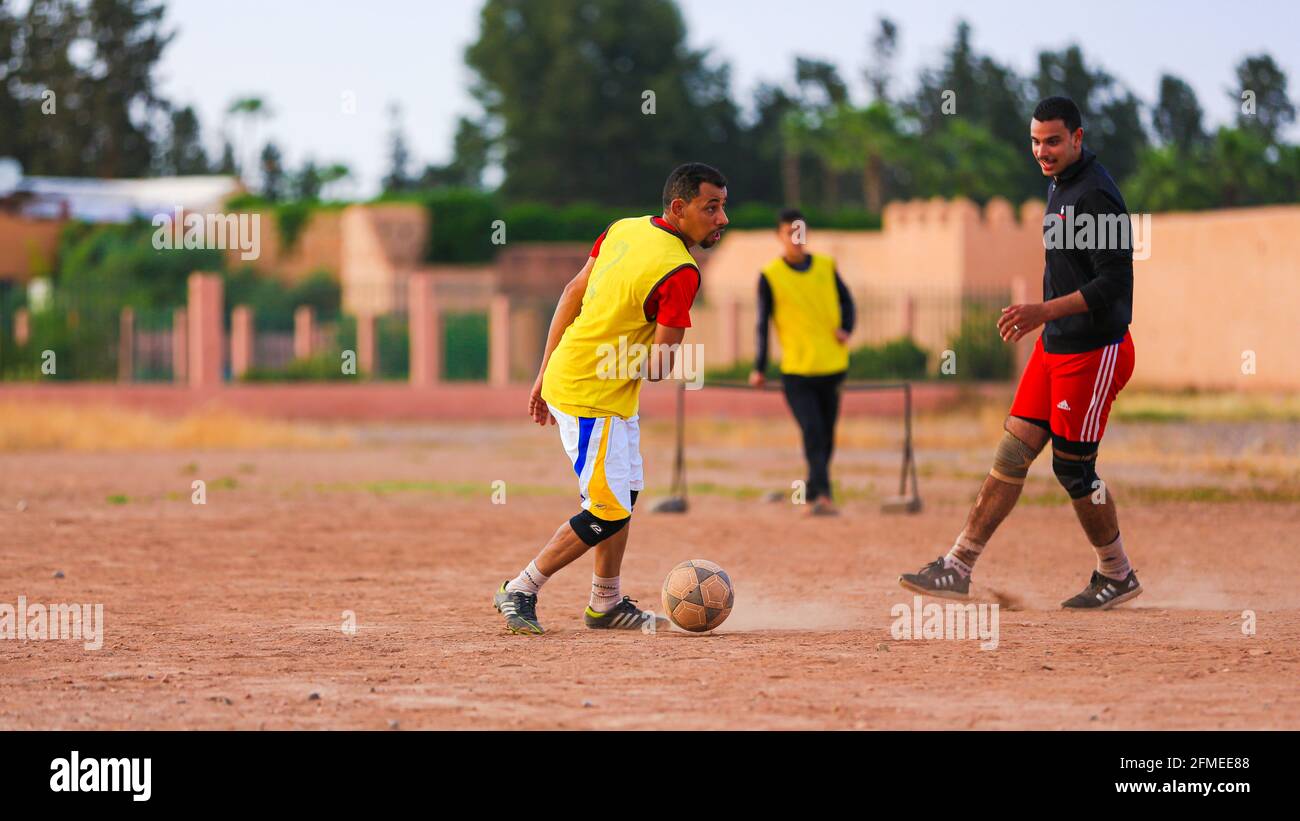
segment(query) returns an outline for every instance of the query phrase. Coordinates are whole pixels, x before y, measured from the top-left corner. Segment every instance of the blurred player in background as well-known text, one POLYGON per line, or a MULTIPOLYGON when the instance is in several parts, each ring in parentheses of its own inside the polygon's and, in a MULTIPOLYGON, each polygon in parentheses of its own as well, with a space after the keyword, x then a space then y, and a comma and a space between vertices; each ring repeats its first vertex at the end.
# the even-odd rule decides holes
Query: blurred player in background
POLYGON ((950 552, 915 573, 900 576, 900 585, 913 591, 951 598, 966 598, 973 566, 996 529, 1016 504, 1032 461, 1051 439, 1053 472, 1071 498, 1075 512, 1097 555, 1097 566, 1084 590, 1061 604, 1069 609, 1106 609, 1140 595, 1142 588, 1132 569, 1121 538, 1113 495, 1099 478, 1094 467, 1111 405, 1134 371, 1135 355, 1130 331, 1132 295, 1132 227, 1126 225, 1118 244, 1102 240, 1104 220, 1128 220, 1127 209, 1116 184, 1091 151, 1084 148, 1080 111, 1068 97, 1050 97, 1037 104, 1031 123, 1031 145, 1043 174, 1051 178, 1044 224, 1045 263, 1043 303, 1006 306, 997 325, 1003 341, 1016 342, 1042 324, 1044 329, 1024 370, 994 462, 962 530, 950 552), (1075 230, 1075 221, 1084 216, 1096 229, 1091 242, 1062 242, 1064 232, 1075 230))
POLYGON ((530 394, 528 413, 538 425, 556 424, 578 482, 582 510, 559 527, 541 552, 515 578, 500 585, 493 602, 513 634, 543 634, 537 611, 538 592, 552 575, 595 547, 595 566, 584 621, 589 629, 653 629, 667 626, 667 620, 637 608, 633 600, 621 594, 620 569, 629 534, 631 513, 644 480, 639 445, 638 406, 642 377, 629 368, 607 368, 609 353, 652 343, 647 378, 657 382, 673 370, 677 348, 691 324, 689 312, 700 286, 700 272, 688 249, 696 245, 706 249, 718 242, 726 225, 727 181, 716 169, 697 162, 676 167, 664 185, 662 215, 627 218, 612 223, 596 241, 586 265, 564 289, 552 321, 539 374, 530 394))
POLYGON ((811 515, 835 515, 829 472, 842 385, 849 362, 847 343, 855 325, 855 306, 829 255, 807 253, 806 222, 800 211, 788 208, 779 215, 777 234, 783 251, 763 268, 758 279, 758 303, 756 361, 748 382, 757 388, 765 385, 768 354, 769 320, 775 325, 781 349, 780 368, 784 395, 800 429, 808 471, 806 483, 806 512, 811 515))

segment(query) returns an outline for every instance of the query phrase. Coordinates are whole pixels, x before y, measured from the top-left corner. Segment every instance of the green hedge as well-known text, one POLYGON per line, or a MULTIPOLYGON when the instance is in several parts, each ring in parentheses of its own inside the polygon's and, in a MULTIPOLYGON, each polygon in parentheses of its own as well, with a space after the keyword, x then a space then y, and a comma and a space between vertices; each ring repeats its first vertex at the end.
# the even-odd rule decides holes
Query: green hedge
POLYGON ((878 347, 864 346, 851 351, 847 379, 854 380, 905 379, 917 380, 926 378, 927 352, 911 339, 905 337, 889 341, 878 347))
POLYGON ((335 381, 356 379, 357 377, 343 373, 340 351, 334 350, 319 353, 307 358, 295 359, 283 368, 278 369, 251 367, 242 377, 242 381, 253 382, 335 381))
MULTIPOLYGON (((846 379, 860 381, 896 379, 919 380, 928 378, 926 366, 928 356, 926 351, 909 338, 899 338, 877 346, 866 345, 851 350, 846 379)), ((726 367, 706 369, 705 384, 713 380, 747 380, 752 368, 752 360, 742 360, 726 367)), ((779 363, 769 360, 766 375, 769 380, 780 379, 779 363)))
POLYGON ((949 339, 949 347, 955 354, 955 374, 944 376, 962 381, 987 380, 1005 380, 1011 378, 1014 368, 1013 349, 998 336, 996 324, 1001 313, 999 307, 969 302, 964 307, 959 331, 949 339))
MULTIPOLYGON (((492 242, 495 221, 502 219, 506 242, 591 242, 613 221, 633 215, 660 213, 658 202, 646 202, 639 205, 611 206, 589 203, 579 203, 558 207, 535 202, 506 203, 494 194, 470 189, 446 188, 384 197, 377 201, 420 203, 429 211, 432 229, 425 256, 427 262, 461 264, 488 262, 501 248, 492 242)), ((815 207, 805 207, 804 212, 812 230, 825 229, 877 230, 881 226, 880 215, 858 210, 825 211, 815 207)), ((770 204, 748 203, 729 211, 730 227, 738 229, 774 229, 779 208, 770 204)))
POLYGON ((449 313, 444 316, 444 378, 449 381, 485 381, 488 376, 488 318, 486 313, 449 313))

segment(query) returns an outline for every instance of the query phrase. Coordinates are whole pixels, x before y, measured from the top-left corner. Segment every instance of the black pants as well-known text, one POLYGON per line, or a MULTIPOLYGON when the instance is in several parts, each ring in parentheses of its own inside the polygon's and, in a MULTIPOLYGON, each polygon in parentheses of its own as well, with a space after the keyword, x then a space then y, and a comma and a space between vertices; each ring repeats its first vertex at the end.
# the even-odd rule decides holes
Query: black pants
POLYGON ((834 444, 834 432, 840 404, 840 388, 845 376, 844 372, 815 376, 782 375, 785 398, 801 430, 808 473, 806 488, 806 501, 811 502, 822 496, 832 498, 829 470, 834 444))

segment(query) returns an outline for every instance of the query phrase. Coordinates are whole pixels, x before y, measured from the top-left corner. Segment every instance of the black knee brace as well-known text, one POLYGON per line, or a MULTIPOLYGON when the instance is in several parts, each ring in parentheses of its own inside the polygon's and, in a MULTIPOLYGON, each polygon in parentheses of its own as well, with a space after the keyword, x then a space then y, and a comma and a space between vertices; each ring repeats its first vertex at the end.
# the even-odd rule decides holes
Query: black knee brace
POLYGON ((614 535, 625 527, 630 520, 630 516, 620 520, 604 520, 592 515, 588 510, 583 510, 568 521, 577 536, 591 548, 614 535))
POLYGON ((1096 488, 1095 482, 1100 481, 1095 469, 1098 446, 1096 442, 1072 442, 1058 436, 1053 435, 1053 470, 1058 480, 1072 499, 1078 499, 1090 495, 1096 488))

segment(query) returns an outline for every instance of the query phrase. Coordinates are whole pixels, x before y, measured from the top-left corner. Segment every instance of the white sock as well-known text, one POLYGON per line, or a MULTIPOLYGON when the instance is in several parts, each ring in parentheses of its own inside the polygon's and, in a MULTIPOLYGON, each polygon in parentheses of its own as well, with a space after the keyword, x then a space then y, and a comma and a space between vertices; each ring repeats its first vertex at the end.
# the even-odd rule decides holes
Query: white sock
POLYGON ((950 554, 944 557, 945 568, 957 570, 960 575, 965 578, 969 578, 974 569, 950 554))
POLYGON ((945 558, 945 567, 954 568, 965 577, 969 577, 972 573, 974 564, 986 546, 986 543, 977 542, 967 537, 964 530, 956 539, 954 545, 945 558))
POLYGON ((1132 569, 1128 558, 1125 552, 1121 536, 1117 534, 1116 539, 1108 545, 1102 546, 1093 546, 1098 555, 1097 571, 1107 577, 1117 581, 1122 581, 1128 576, 1132 569))
POLYGON ((506 585, 506 591, 511 592, 521 592, 536 595, 542 586, 549 578, 538 570, 534 560, 514 579, 506 585))
POLYGON ((592 574, 592 586, 589 604, 594 611, 603 613, 608 611, 621 602, 620 577, 605 578, 592 574))

